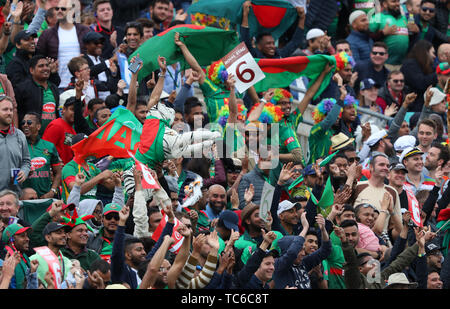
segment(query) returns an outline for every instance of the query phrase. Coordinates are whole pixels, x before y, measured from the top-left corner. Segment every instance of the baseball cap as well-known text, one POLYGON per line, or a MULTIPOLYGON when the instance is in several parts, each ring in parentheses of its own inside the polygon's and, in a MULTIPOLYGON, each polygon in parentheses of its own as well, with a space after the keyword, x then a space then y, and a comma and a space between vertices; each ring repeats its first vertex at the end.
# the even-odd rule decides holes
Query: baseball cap
POLYGON ((312 28, 314 29, 309 30, 306 35, 306 40, 310 40, 319 37, 324 36, 325 34, 322 30, 317 28, 312 28))
POLYGON ((226 228, 230 230, 239 231, 238 222, 239 224, 239 219, 238 215, 234 212, 230 210, 225 210, 221 212, 219 216, 219 222, 223 223, 223 224, 226 228))
POLYGON ((57 222, 49 222, 45 227, 43 231, 43 236, 45 236, 51 233, 56 231, 67 227, 67 226, 57 222))
POLYGON ((31 37, 37 38, 37 34, 36 33, 32 33, 26 30, 21 30, 14 38, 14 42, 15 44, 19 44, 21 39, 27 40, 31 37))
POLYGON ((416 143, 416 139, 414 136, 410 135, 404 135, 400 137, 395 141, 394 146, 395 151, 398 152, 405 150, 405 149, 410 147, 414 147, 416 143))
MULTIPOLYGON (((62 205, 62 209, 60 210, 64 210, 68 208, 69 208, 70 212, 71 211, 77 206, 74 203, 66 204, 63 203, 62 205)), ((51 210, 52 206, 51 204, 47 209, 46 211, 49 212, 51 210)))
POLYGON ((441 247, 435 241, 431 241, 425 245, 425 249, 426 255, 430 255, 435 251, 440 251, 441 249, 441 247))
POLYGON ((28 230, 32 228, 30 227, 25 227, 19 224, 15 223, 16 224, 12 224, 6 227, 4 231, 3 230, 2 240, 5 244, 8 243, 8 240, 15 235, 23 233, 28 230))
POLYGON ((110 203, 106 205, 103 210, 103 215, 105 215, 111 212, 116 212, 118 213, 122 208, 121 206, 115 203, 110 203))
POLYGON ((394 170, 399 171, 397 170, 402 170, 406 173, 408 173, 408 171, 405 166, 401 163, 393 163, 395 164, 391 164, 390 169, 390 171, 394 170))
POLYGON ((403 151, 400 157, 400 162, 403 162, 403 160, 414 155, 420 154, 421 156, 423 153, 419 148, 415 147, 409 147, 404 150, 403 151))
POLYGON ((374 80, 370 78, 365 78, 367 79, 363 79, 360 83, 360 90, 364 90, 374 88, 372 87, 380 88, 380 87, 374 80))
POLYGON ((354 21, 359 17, 363 15, 367 15, 366 14, 364 11, 360 10, 356 10, 350 14, 349 19, 349 24, 352 25, 353 21, 354 21))
POLYGON ((297 204, 295 204, 289 201, 290 200, 285 200, 280 203, 279 204, 277 212, 278 217, 282 212, 292 209, 294 206, 295 208, 297 204))
MULTIPOLYGON (((437 88, 435 87, 433 87, 429 89, 433 94, 430 101, 429 106, 431 106, 436 105, 442 102, 446 97, 446 95, 437 88)), ((426 99, 426 92, 424 95, 424 99, 426 99)))
POLYGON ((436 73, 439 74, 446 75, 450 73, 450 67, 448 62, 441 62, 443 63, 439 63, 439 64, 436 68, 436 73))
POLYGON ((316 172, 313 167, 312 164, 310 164, 306 166, 302 171, 302 175, 305 176, 312 175, 316 175, 316 172))
POLYGON ((367 143, 368 146, 371 147, 373 146, 382 139, 386 137, 387 137, 387 133, 384 129, 379 131, 375 133, 374 133, 368 138, 367 143))
POLYGON ((104 42, 105 41, 105 37, 104 37, 99 33, 94 31, 90 31, 84 35, 82 39, 83 43, 87 43, 100 40, 104 42))

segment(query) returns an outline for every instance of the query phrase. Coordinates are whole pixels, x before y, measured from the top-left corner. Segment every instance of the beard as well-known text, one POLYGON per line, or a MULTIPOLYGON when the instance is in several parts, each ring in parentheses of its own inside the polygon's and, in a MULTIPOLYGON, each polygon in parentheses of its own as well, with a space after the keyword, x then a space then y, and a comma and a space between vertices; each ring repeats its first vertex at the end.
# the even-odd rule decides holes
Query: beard
POLYGON ((214 213, 218 214, 219 213, 223 210, 225 209, 226 205, 226 203, 222 202, 213 202, 215 203, 210 202, 210 204, 209 204, 214 213))
POLYGON ((388 9, 388 11, 390 14, 391 15, 396 18, 401 14, 400 10, 398 9, 399 10, 388 9))

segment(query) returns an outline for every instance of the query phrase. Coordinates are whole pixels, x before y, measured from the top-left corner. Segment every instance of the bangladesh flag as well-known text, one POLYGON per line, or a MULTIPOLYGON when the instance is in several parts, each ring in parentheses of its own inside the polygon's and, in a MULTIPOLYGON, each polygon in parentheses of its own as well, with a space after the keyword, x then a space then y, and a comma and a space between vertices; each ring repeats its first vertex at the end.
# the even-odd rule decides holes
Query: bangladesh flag
MULTIPOLYGON (((255 37, 259 34, 265 32, 270 32, 276 40, 296 21, 298 15, 296 9, 287 0, 251 0, 251 8, 248 19, 250 32, 250 37, 255 37)), ((246 0, 200 0, 193 2, 188 11, 193 21, 205 25, 213 24, 217 21, 217 17, 227 18, 232 25, 236 26, 242 24, 242 5, 246 0)))
POLYGON ((136 50, 128 59, 129 61, 138 54, 143 61, 143 66, 139 73, 138 78, 140 80, 146 77, 159 68, 157 60, 159 56, 165 57, 167 65, 173 64, 179 62, 183 70, 189 67, 185 60, 181 51, 174 42, 174 37, 176 32, 180 32, 180 38, 185 44, 200 66, 208 66, 213 62, 219 60, 239 44, 239 40, 235 31, 227 31, 217 28, 193 25, 185 24, 174 26, 149 39, 136 50))
POLYGON ((138 141, 139 143, 142 130, 142 125, 133 114, 127 109, 122 108, 116 110, 105 124, 92 133, 89 137, 79 142, 72 146, 75 155, 74 160, 78 163, 84 162, 87 157, 92 156, 99 158, 105 156, 110 155, 116 158, 129 158, 128 150, 129 151, 134 154, 136 152, 138 141))
MULTIPOLYGON (((311 83, 313 83, 324 69, 327 63, 330 63, 335 65, 340 63, 340 55, 335 55, 331 56, 327 55, 314 55, 310 56, 299 56, 276 59, 270 59, 266 58, 262 59, 255 59, 266 77, 262 80, 254 85, 256 92, 263 92, 270 88, 282 88, 287 87, 296 79, 302 76, 309 78, 311 83)), ((315 100, 326 88, 335 70, 331 70, 320 86, 314 98, 315 100)))

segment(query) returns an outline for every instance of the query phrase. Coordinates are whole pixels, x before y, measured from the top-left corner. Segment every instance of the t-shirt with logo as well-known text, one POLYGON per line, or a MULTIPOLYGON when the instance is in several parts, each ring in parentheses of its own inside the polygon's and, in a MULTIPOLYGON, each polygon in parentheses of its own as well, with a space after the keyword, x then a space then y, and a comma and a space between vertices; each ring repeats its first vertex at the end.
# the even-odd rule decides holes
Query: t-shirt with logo
POLYGON ((56 101, 52 91, 50 87, 44 88, 43 86, 36 83, 37 86, 41 88, 43 96, 42 102, 43 102, 42 110, 41 123, 41 128, 39 132, 40 135, 42 136, 46 128, 50 122, 57 118, 57 110, 56 101))
MULTIPOLYGON (((102 172, 93 164, 88 162, 88 168, 86 169, 79 164, 72 160, 63 167, 62 172, 63 199, 65 203, 70 193, 68 186, 71 182, 75 181, 75 176, 81 171, 86 177, 85 183, 87 182, 102 172)), ((91 198, 95 198, 97 189, 95 185, 91 190, 80 196, 80 200, 91 198)))
POLYGON ((393 65, 400 65, 404 59, 406 55, 408 50, 409 40, 409 32, 407 27, 408 21, 404 15, 400 15, 396 18, 386 12, 374 14, 370 20, 369 27, 370 32, 375 32, 383 30, 386 25, 390 26, 397 25, 397 32, 393 35, 389 35, 384 38, 384 42, 387 44, 388 48, 389 57, 386 63, 393 65))
POLYGON ((34 189, 39 197, 47 193, 51 190, 52 182, 51 170, 53 167, 60 166, 61 162, 58 153, 54 144, 39 138, 38 139, 35 144, 28 143, 28 148, 31 160, 31 170, 29 175, 22 187, 30 187, 34 189))

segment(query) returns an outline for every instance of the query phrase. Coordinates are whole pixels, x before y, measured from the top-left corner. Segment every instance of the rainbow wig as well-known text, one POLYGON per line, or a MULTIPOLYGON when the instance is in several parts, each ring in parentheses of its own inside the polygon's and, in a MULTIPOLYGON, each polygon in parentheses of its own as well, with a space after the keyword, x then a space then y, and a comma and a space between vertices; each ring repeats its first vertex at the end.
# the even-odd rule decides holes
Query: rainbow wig
POLYGON ((331 110, 336 103, 336 100, 333 98, 328 98, 321 100, 316 106, 312 114, 313 119, 316 124, 324 120, 326 116, 331 110))
POLYGON ((348 94, 347 94, 345 98, 344 99, 344 106, 346 106, 353 105, 356 111, 359 104, 359 100, 358 100, 354 97, 348 94))
POLYGON ((336 54, 334 56, 336 60, 336 70, 338 71, 343 69, 350 63, 352 66, 353 67, 355 66, 355 62, 352 56, 350 56, 346 53, 344 51, 340 52, 342 53, 336 54))
MULTIPOLYGON (((265 103, 265 104, 260 116, 259 116, 258 120, 260 123, 264 123, 269 124, 279 122, 283 117, 283 112, 281 111, 281 107, 280 107, 269 102, 265 103)), ((250 112, 251 113, 260 103, 256 103, 252 108, 250 112)))
MULTIPOLYGON (((221 107, 221 108, 218 113, 218 118, 217 122, 224 128, 226 124, 229 116, 229 108, 228 103, 225 103, 225 105, 221 107)), ((247 108, 243 105, 238 103, 237 108, 238 106, 238 112, 237 119, 241 121, 245 122, 247 117, 247 108)))
POLYGON ((227 72, 225 67, 223 61, 219 60, 214 62, 206 68, 206 72, 207 78, 211 80, 214 84, 219 85, 224 85, 228 78, 228 72, 227 72))
POLYGON ((293 100, 293 95, 288 91, 282 88, 276 88, 274 91, 274 95, 272 98, 270 102, 274 104, 278 104, 279 100, 284 99, 289 99, 289 100, 292 104, 293 100))

